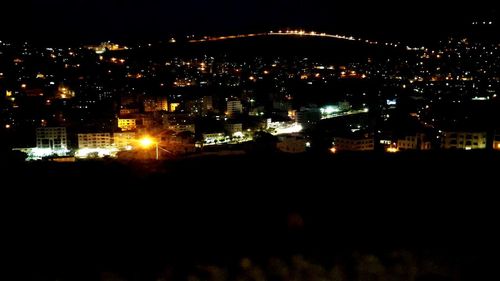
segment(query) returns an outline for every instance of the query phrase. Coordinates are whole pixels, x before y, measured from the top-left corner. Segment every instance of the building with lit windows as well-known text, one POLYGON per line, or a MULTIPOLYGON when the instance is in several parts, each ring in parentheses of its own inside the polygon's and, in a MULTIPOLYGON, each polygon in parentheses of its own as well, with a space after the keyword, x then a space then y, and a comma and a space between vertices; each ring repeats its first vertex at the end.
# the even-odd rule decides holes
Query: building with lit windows
POLYGON ((125 149, 125 148, 133 146, 136 141, 136 133, 134 132, 117 132, 113 134, 113 146, 119 149, 125 149))
POLYGON ((243 112, 243 109, 241 101, 237 100, 231 100, 227 102, 227 116, 233 117, 243 112))
POLYGON ((132 131, 137 129, 136 119, 128 118, 119 118, 118 121, 118 127, 124 131, 132 131))
POLYGON ((441 145, 442 149, 463 149, 467 150, 480 149, 485 149, 487 142, 487 132, 459 132, 449 131, 443 133, 441 145))
POLYGON ((66 150, 68 146, 67 143, 67 133, 65 127, 42 127, 36 129, 36 140, 37 148, 48 148, 54 150, 66 150))
POLYGON ((431 143, 427 140, 425 139, 425 135, 423 134, 415 134, 417 135, 408 136, 404 136, 406 137, 397 140, 397 149, 402 150, 430 150, 431 148, 431 143))
POLYGON ((208 111, 209 112, 214 110, 213 104, 213 100, 212 96, 204 96, 202 99, 202 111, 205 115, 208 111))
POLYGON ((168 105, 167 98, 165 97, 153 97, 151 98, 146 98, 143 103, 145 112, 165 111, 168 111, 168 105))
POLYGON ((188 131, 189 132, 195 133, 195 125, 193 124, 171 124, 167 126, 166 129, 170 130, 176 133, 184 132, 188 131))
POLYGON ((493 138, 493 149, 496 150, 500 150, 500 133, 498 132, 496 132, 493 138))
POLYGON ((78 136, 78 146, 80 149, 85 148, 109 148, 112 144, 112 138, 110 133, 79 133, 78 136))

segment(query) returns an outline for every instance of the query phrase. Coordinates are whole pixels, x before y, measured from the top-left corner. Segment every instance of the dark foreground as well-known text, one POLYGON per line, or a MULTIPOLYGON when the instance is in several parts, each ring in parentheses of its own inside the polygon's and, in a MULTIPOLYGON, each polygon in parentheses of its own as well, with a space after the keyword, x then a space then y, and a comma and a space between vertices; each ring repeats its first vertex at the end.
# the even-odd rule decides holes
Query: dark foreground
POLYGON ((310 155, 265 155, 201 158, 160 162, 119 162, 39 163, 27 164, 4 160, 2 172, 2 253, 5 257, 9 280, 253 280, 315 280, 341 281, 374 280, 479 280, 488 278, 498 264, 498 171, 500 155, 489 152, 384 155, 370 154, 348 154, 329 157, 310 155))

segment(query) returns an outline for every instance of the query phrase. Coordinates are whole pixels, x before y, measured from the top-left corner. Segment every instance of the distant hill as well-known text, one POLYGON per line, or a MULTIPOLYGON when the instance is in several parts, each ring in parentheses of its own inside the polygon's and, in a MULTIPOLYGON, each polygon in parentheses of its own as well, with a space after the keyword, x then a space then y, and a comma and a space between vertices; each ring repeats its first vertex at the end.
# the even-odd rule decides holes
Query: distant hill
MULTIPOLYGON (((296 57, 321 58, 324 62, 341 63, 359 61, 366 61, 368 57, 373 58, 388 57, 400 55, 405 51, 401 48, 398 48, 367 44, 361 41, 352 41, 330 38, 296 37, 284 37, 260 36, 259 37, 241 38, 228 40, 199 42, 195 43, 183 42, 172 44, 167 43, 163 44, 159 47, 153 49, 163 55, 182 56, 202 55, 221 56, 226 56, 233 59, 244 58, 252 58, 257 56, 268 57, 296 57)), ((155 52, 150 49, 142 51, 146 54, 151 55, 155 52)))

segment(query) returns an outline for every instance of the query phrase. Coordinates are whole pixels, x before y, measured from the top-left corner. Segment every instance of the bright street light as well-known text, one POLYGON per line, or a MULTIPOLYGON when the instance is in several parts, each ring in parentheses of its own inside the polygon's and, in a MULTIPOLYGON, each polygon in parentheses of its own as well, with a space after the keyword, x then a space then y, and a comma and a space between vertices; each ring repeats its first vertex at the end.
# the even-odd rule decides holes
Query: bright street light
POLYGON ((140 145, 144 148, 148 148, 153 145, 154 145, 155 142, 149 137, 143 137, 143 138, 139 140, 140 145))
POLYGON ((159 149, 158 142, 157 142, 150 137, 146 136, 139 140, 139 144, 144 148, 146 149, 154 145, 156 149, 156 160, 159 160, 159 149))

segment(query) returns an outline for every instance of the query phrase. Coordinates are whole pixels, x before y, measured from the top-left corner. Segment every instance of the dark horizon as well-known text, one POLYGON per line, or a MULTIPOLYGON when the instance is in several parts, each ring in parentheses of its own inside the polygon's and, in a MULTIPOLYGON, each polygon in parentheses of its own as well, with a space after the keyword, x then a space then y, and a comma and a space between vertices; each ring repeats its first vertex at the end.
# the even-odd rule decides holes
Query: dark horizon
MULTIPOLYGON (((373 3, 341 3, 316 0, 306 2, 295 0, 287 1, 281 0, 270 3, 261 0, 250 2, 242 6, 238 1, 213 1, 207 2, 196 0, 169 3, 149 0, 138 2, 129 0, 115 1, 46 0, 40 1, 29 0, 27 4, 16 3, 1 10, 8 12, 0 19, 0 25, 8 27, 0 30, 0 38, 55 43, 77 43, 107 40, 163 40, 173 36, 179 36, 193 33, 197 35, 227 34, 245 32, 264 31, 281 28, 301 28, 325 32, 342 33, 377 39, 411 39, 442 38, 448 35, 467 31, 472 27, 471 22, 475 20, 491 20, 497 27, 498 11, 489 4, 476 1, 474 6, 464 6, 440 1, 439 5, 428 0, 417 4, 373 3)), ((497 33, 494 27, 486 27, 490 33, 497 33)))

